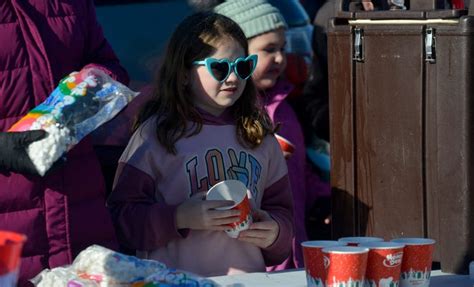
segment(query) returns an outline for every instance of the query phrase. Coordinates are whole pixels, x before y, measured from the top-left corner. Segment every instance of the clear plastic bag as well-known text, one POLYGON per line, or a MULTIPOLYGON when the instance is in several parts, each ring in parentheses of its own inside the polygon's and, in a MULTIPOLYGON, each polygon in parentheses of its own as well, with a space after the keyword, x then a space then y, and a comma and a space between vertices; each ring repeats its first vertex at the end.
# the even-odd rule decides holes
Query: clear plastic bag
POLYGON ((48 269, 44 270, 31 281, 35 286, 42 287, 66 286, 69 287, 117 287, 121 286, 172 287, 216 287, 220 286, 210 280, 191 273, 165 267, 166 265, 158 261, 141 259, 116 252, 98 245, 92 245, 81 252, 75 259, 72 265, 64 267, 58 267, 51 270, 48 269))
POLYGON ((31 280, 34 285, 38 287, 94 287, 100 287, 99 283, 95 281, 87 279, 82 278, 70 267, 58 267, 51 270, 47 269, 44 270, 31 280))
POLYGON ((79 253, 71 265, 66 267, 58 267, 51 270, 44 270, 32 280, 33 284, 38 287, 49 286, 53 286, 51 282, 55 282, 56 286, 92 287, 107 286, 130 286, 135 283, 142 282, 149 276, 155 273, 166 269, 166 265, 160 262, 152 260, 146 260, 116 252, 98 245, 92 245, 79 253))
POLYGON ((122 84, 114 80, 102 70, 93 68, 87 68, 78 72, 74 72, 62 79, 56 88, 45 101, 33 109, 25 116, 12 126, 9 131, 22 131, 42 129, 48 132, 47 137, 28 146, 28 153, 39 174, 43 176, 56 160, 73 147, 83 138, 104 123, 111 119, 127 105, 138 94, 122 84))
POLYGON ((220 286, 213 281, 199 276, 192 273, 179 270, 175 269, 164 269, 145 279, 145 286, 150 287, 169 287, 173 286, 184 287, 218 287, 220 286))
POLYGON ((73 262, 72 266, 76 273, 81 274, 83 278, 88 278, 102 282, 102 286, 114 286, 118 284, 131 283, 142 281, 150 275, 162 270, 166 269, 166 265, 158 261, 141 259, 134 256, 130 256, 107 249, 98 245, 92 245, 80 253, 73 262))

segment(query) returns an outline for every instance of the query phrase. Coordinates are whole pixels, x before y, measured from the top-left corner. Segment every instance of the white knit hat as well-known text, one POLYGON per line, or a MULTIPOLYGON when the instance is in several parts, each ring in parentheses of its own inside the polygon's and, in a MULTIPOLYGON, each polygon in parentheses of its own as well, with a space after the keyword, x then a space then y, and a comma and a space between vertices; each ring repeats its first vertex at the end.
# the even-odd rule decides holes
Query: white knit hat
POLYGON ((255 36, 281 28, 287 28, 287 25, 283 17, 277 8, 273 6, 265 0, 227 0, 227 1, 213 8, 214 12, 227 16, 236 22, 243 30, 247 38, 251 38, 255 36))

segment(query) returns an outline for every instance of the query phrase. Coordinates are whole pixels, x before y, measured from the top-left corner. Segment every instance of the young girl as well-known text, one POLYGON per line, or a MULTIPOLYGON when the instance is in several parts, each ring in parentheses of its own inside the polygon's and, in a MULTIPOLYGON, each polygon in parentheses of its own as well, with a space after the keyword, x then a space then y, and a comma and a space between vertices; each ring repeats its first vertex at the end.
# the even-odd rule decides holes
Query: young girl
POLYGON ((159 75, 154 98, 139 116, 139 125, 120 160, 112 193, 108 200, 121 244, 136 251, 139 257, 159 260, 168 266, 208 276, 247 272, 265 271, 265 266, 281 263, 289 254, 293 232, 293 205, 285 160, 274 137, 272 125, 264 110, 258 108, 255 87, 250 77, 256 65, 257 57, 247 53, 248 48, 245 36, 237 24, 227 17, 210 12, 204 12, 189 16, 177 28, 170 40, 159 75), (206 191, 215 184, 226 179, 238 179, 248 187, 254 222, 248 230, 242 231, 237 239, 230 238, 225 232, 225 225, 239 220, 239 212, 234 210, 215 210, 233 203, 228 201, 204 201, 206 191))
POLYGON ((305 224, 305 217, 318 197, 329 196, 329 185, 321 181, 317 175, 311 172, 306 160, 304 139, 302 129, 295 113, 289 104, 285 99, 292 90, 292 85, 282 78, 286 65, 285 43, 286 44, 285 30, 287 26, 285 21, 278 9, 264 0, 234 0, 224 2, 214 7, 213 11, 224 15, 230 18, 240 25, 248 40, 249 44, 248 53, 258 55, 258 63, 252 77, 267 111, 273 122, 279 126, 278 130, 279 140, 283 142, 288 141, 293 144, 294 149, 286 150, 287 145, 282 144, 282 149, 287 159, 295 213, 295 237, 293 241, 292 255, 282 264, 268 269, 277 270, 303 267, 303 258, 300 243, 308 239, 305 224))

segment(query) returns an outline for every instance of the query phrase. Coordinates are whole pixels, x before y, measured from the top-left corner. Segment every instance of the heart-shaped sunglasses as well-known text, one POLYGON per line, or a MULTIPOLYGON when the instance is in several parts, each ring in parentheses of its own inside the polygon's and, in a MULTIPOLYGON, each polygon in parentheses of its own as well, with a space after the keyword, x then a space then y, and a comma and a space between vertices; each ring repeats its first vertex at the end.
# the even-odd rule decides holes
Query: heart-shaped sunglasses
POLYGON ((258 59, 257 55, 253 54, 245 58, 244 57, 240 57, 234 60, 233 62, 226 58, 223 59, 207 58, 201 61, 194 61, 193 64, 198 65, 205 65, 208 71, 214 79, 221 83, 225 81, 229 76, 233 70, 238 77, 243 80, 247 79, 251 76, 255 69, 258 59))

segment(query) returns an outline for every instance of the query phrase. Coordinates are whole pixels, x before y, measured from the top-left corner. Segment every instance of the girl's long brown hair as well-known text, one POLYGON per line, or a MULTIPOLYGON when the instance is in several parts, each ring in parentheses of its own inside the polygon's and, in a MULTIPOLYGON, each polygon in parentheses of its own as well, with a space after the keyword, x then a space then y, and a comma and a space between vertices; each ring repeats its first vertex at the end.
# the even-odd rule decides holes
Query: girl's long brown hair
MULTIPOLYGON (((228 39, 234 39, 241 45, 245 52, 249 50, 247 40, 243 32, 235 22, 225 16, 211 12, 200 12, 187 17, 181 22, 172 35, 168 44, 162 65, 159 70, 152 98, 142 109, 134 126, 135 130, 149 118, 156 115, 156 131, 159 142, 171 153, 176 153, 175 143, 182 137, 189 137, 199 133, 202 128, 203 122, 201 116, 192 103, 192 95, 185 85, 187 75, 191 69, 194 61, 204 59, 215 51, 217 44, 228 39), (193 123, 190 130, 189 122, 193 123)), ((236 131, 239 142, 245 146, 252 148, 259 146, 266 135, 273 132, 273 127, 270 119, 258 101, 256 89, 250 77, 241 96, 230 109, 236 121, 236 131)))

